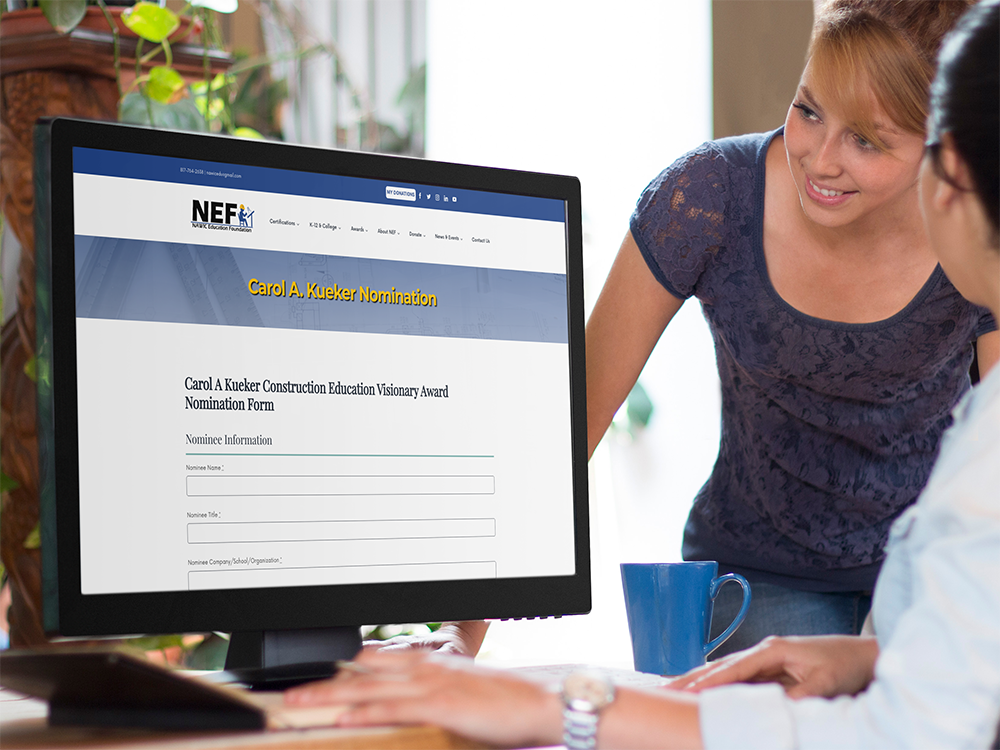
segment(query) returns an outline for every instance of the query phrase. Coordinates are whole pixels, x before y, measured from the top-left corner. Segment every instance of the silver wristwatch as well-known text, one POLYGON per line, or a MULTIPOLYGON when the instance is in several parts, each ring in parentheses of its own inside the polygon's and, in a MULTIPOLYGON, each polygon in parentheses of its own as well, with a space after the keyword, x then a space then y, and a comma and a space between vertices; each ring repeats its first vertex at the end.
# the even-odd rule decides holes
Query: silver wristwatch
POLYGON ((568 750, 591 750, 595 748, 599 714, 613 702, 615 695, 614 685, 606 678, 594 672, 581 671, 572 673, 563 681, 561 696, 564 704, 563 719, 563 742, 568 750))

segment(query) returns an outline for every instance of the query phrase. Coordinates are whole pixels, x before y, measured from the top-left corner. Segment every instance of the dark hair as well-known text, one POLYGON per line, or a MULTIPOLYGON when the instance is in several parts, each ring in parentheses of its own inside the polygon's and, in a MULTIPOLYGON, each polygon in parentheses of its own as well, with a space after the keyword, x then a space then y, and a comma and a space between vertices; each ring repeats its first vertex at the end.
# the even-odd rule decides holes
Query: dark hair
POLYGON ((812 86, 826 104, 838 107, 861 136, 883 151, 888 149, 880 135, 872 105, 876 104, 895 125, 906 132, 923 135, 927 117, 928 89, 934 74, 936 57, 943 39, 973 0, 828 0, 818 9, 807 57, 812 67, 812 86))
POLYGON ((945 173, 940 163, 940 142, 943 133, 950 133, 957 151, 971 172, 974 190, 980 199, 991 223, 996 237, 1000 234, 1000 1, 984 0, 966 13, 945 40, 941 50, 937 75, 931 86, 930 112, 928 122, 928 146, 937 176, 954 185, 953 178, 945 173))

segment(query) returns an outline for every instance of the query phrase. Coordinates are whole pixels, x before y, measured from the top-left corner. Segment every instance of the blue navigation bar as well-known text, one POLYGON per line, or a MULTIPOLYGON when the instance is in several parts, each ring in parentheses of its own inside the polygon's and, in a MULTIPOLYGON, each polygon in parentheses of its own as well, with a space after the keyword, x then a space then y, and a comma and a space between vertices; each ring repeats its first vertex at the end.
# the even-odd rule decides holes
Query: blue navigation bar
POLYGON ((262 192, 287 194, 457 212, 565 222, 565 204, 561 200, 426 185, 223 163, 78 147, 73 147, 73 171, 78 173, 262 192))

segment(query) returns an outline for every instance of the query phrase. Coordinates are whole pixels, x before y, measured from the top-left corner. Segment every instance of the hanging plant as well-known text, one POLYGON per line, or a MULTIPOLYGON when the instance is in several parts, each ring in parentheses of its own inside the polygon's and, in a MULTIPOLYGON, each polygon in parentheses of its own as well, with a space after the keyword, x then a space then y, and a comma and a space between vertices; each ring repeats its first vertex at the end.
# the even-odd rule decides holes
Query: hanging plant
POLYGON ((73 30, 83 19, 86 13, 87 0, 39 0, 39 6, 48 21, 57 32, 65 34, 73 30))
MULTIPOLYGON (((122 20, 126 27, 140 39, 136 52, 136 77, 129 89, 122 93, 119 110, 119 119, 125 122, 210 131, 215 120, 208 112, 217 101, 220 109, 226 108, 221 95, 200 108, 192 99, 192 93, 182 75, 173 68, 173 56, 170 39, 178 30, 184 17, 190 18, 199 28, 206 55, 210 41, 210 11, 228 13, 237 10, 237 0, 195 0, 186 5, 180 15, 155 3, 142 1, 122 13, 122 20), (143 75, 143 67, 162 54, 165 64, 153 66, 143 75), (155 46, 143 55, 145 42, 155 46), (135 97, 136 92, 141 95, 141 100, 135 97)), ((207 90, 210 78, 206 63, 204 80, 193 84, 207 90)))
POLYGON ((118 120, 129 123, 188 130, 213 131, 253 137, 262 137, 250 128, 235 128, 232 116, 224 116, 223 110, 229 110, 229 99, 237 89, 235 77, 225 76, 225 87, 211 85, 218 68, 211 64, 210 54, 221 48, 221 37, 215 25, 216 13, 232 13, 238 9, 238 0, 190 0, 178 13, 155 2, 143 0, 124 10, 108 8, 105 0, 28 0, 22 4, 27 7, 36 6, 54 30, 63 35, 70 34, 81 24, 92 30, 101 14, 113 38, 114 69, 118 95, 118 120), (201 38, 203 80, 191 81, 191 43, 182 48, 187 56, 186 78, 174 65, 174 44, 197 36, 201 38), (123 84, 122 67, 122 37, 136 37, 134 79, 123 84))

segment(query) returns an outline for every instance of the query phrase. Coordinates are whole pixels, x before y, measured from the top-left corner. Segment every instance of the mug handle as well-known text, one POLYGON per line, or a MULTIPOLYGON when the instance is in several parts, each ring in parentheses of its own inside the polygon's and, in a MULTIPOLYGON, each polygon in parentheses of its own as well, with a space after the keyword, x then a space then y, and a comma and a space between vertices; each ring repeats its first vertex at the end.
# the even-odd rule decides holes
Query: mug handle
POLYGON ((714 602, 722 586, 727 582, 734 581, 740 584, 743 589, 743 599, 741 607, 733 621, 724 632, 704 646, 704 652, 706 657, 725 642, 735 631, 745 618, 751 601, 751 589, 745 578, 739 574, 731 573, 718 577, 712 581, 709 592, 710 598, 714 602))

